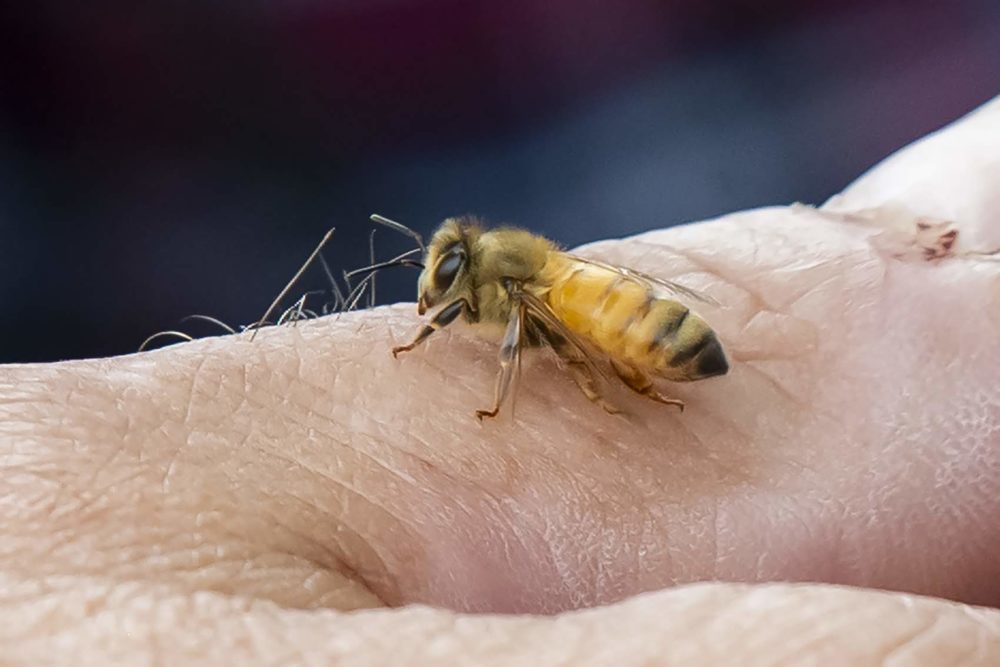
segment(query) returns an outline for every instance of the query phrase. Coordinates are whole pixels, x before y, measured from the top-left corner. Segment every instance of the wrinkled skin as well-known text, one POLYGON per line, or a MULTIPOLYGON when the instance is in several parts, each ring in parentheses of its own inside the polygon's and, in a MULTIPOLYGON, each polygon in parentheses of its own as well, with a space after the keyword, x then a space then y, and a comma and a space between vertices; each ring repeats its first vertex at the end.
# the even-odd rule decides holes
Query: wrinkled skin
POLYGON ((913 593, 978 605, 1000 605, 1000 256, 983 254, 1000 248, 1000 100, 892 158, 821 208, 772 208, 588 247, 582 252, 701 288, 724 305, 700 309, 725 341, 733 367, 728 376, 668 389, 688 403, 684 414, 616 391, 609 396, 629 411, 626 417, 608 415, 588 402, 548 355, 539 355, 524 371, 515 411, 481 426, 472 415, 491 399, 496 349, 455 326, 396 362, 388 352, 418 326, 411 304, 241 336, 205 340, 116 359, 0 367, 0 606, 6 659, 316 661, 348 656, 360 663, 428 660, 482 664, 671 660, 705 665, 739 656, 743 664, 801 661, 1000 663, 1000 612, 912 595, 818 585, 822 582, 913 593), (412 603, 435 605, 344 614, 337 611, 412 603), (952 227, 960 231, 954 244, 934 245, 952 227), (557 612, 558 618, 517 615, 557 612), (758 582, 818 582, 797 586, 758 582))

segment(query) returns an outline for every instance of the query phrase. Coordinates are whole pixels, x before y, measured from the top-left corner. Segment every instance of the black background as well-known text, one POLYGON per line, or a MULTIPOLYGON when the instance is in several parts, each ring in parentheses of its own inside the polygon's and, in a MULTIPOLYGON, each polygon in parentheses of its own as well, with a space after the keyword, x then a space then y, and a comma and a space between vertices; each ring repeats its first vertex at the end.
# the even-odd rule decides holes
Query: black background
MULTIPOLYGON (((797 201, 820 203, 882 157, 1000 93, 1000 3, 995 0, 910 1, 674 0, 456 2, 452 0, 113 2, 42 2, 0 4, 0 362, 57 360, 132 352, 146 336, 192 313, 208 313, 237 325, 255 320, 330 226, 339 229, 326 256, 337 270, 367 263, 370 212, 380 212, 427 232, 444 216, 468 212, 529 227, 569 246, 721 214, 736 209, 797 201)), ((413 298, 415 274, 380 277, 379 302, 413 298)), ((375 241, 383 258, 409 245, 382 231, 375 241)), ((302 288, 324 286, 316 270, 302 288)))

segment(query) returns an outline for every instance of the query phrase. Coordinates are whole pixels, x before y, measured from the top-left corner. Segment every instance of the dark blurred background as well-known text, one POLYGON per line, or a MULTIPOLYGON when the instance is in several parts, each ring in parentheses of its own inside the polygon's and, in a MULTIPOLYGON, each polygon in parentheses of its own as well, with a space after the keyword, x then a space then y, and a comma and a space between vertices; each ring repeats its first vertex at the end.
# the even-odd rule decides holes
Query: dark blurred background
MULTIPOLYGON (((237 325, 255 320, 331 225, 339 229, 326 255, 336 270, 367 263, 370 212, 380 212, 427 232, 444 216, 467 212, 531 227, 569 246, 762 205, 824 201, 877 160, 1000 93, 1000 3, 996 0, 622 0, 513 0, 475 3, 452 0, 299 0, 265 2, 38 2, 0 3, 0 362, 50 360, 129 353, 151 332, 176 327, 182 316, 205 312, 237 325)), ((415 275, 401 269, 379 279, 379 301, 412 300, 415 275)), ((376 239, 383 258, 410 246, 385 230, 376 239)), ((314 271, 303 288, 324 286, 322 272, 314 271)))

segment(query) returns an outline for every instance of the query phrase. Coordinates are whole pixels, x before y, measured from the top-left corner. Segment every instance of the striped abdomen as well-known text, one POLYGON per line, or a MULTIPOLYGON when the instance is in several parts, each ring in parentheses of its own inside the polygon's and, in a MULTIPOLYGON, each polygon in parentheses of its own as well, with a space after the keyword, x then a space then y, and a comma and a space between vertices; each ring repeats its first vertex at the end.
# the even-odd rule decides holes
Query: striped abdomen
POLYGON ((689 381, 726 373, 729 368, 722 347, 712 329, 699 316, 677 301, 664 297, 660 288, 635 276, 617 272, 611 268, 562 257, 553 257, 548 268, 551 287, 546 299, 554 314, 575 333, 585 338, 614 360, 673 381, 689 381))

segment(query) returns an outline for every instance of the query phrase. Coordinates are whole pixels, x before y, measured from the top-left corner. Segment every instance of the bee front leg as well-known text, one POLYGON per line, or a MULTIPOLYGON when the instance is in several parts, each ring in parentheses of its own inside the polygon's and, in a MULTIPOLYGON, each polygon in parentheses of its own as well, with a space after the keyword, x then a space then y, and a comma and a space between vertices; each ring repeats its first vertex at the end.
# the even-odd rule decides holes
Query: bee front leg
POLYGON ((501 368, 497 376, 494 404, 492 410, 477 410, 475 414, 480 421, 487 417, 494 418, 507 398, 517 368, 519 364, 523 327, 524 306, 519 304, 514 307, 509 318, 508 323, 500 349, 499 358, 501 368))
POLYGON ((432 319, 429 324, 424 326, 411 343, 393 348, 391 353, 395 359, 400 353, 410 351, 436 331, 452 323, 463 311, 468 305, 465 299, 459 299, 441 309, 432 319))
POLYGON ((641 370, 612 361, 612 365, 616 373, 625 385, 637 393, 659 403, 677 406, 682 413, 686 404, 678 399, 673 399, 661 394, 654 388, 652 380, 641 370))

